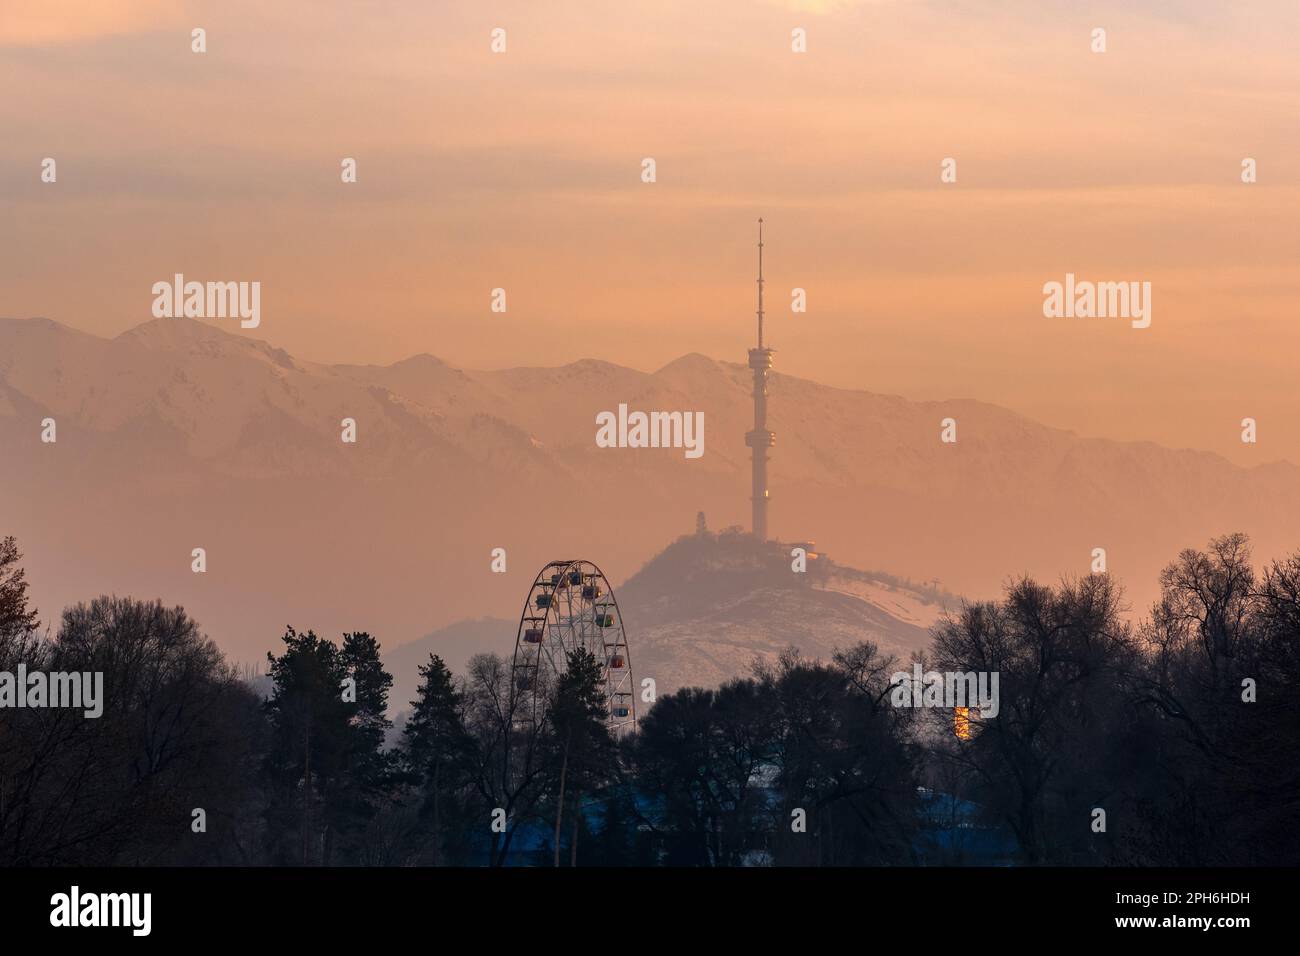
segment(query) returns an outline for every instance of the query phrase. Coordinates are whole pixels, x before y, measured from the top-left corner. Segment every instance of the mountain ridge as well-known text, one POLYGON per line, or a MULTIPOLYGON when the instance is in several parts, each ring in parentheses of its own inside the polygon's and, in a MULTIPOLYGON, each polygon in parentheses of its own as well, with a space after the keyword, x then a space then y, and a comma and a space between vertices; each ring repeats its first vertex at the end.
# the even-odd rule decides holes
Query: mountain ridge
MULTIPOLYGON (((132 592, 190 605, 219 640, 249 651, 270 646, 286 623, 323 630, 371 629, 390 647, 464 618, 497 617, 515 605, 535 569, 559 553, 589 557, 623 580, 704 510, 715 527, 749 524, 750 377, 746 367, 691 352, 649 373, 590 358, 551 368, 463 370, 427 353, 386 365, 330 365, 301 360, 249 334, 190 319, 156 319, 107 340, 46 319, 0 320, 0 440, 10 452, 0 479, 0 511, 28 554, 39 604, 56 608, 102 591, 132 592), (622 404, 644 410, 697 410, 705 414, 705 455, 692 461, 675 449, 605 449, 595 446, 595 414, 622 404), (490 573, 488 554, 499 546, 511 554, 508 574, 490 573), (190 551, 208 547, 209 573, 189 573, 190 551), (57 444, 39 440, 45 417, 58 420, 57 444), (357 443, 341 442, 343 419, 356 421, 357 443)), ((778 434, 770 465, 772 534, 787 540, 813 539, 845 566, 874 567, 978 597, 990 596, 1010 577, 1087 573, 1093 548, 1102 547, 1138 609, 1154 597, 1157 572, 1182 549, 1237 529, 1254 535, 1260 557, 1279 556, 1300 541, 1300 470, 1284 459, 1243 468, 1212 452, 1081 436, 977 399, 914 401, 775 373, 769 385, 769 426, 778 434), (958 419, 958 443, 939 442, 942 417, 958 419)))
MULTIPOLYGON (((110 337, 102 337, 46 317, 17 318, 0 317, 0 337, 5 325, 45 327, 84 343, 139 343, 165 349, 171 341, 227 343, 242 353, 268 359, 283 368, 366 381, 365 376, 410 369, 423 371, 428 367, 452 374, 485 388, 491 381, 523 376, 533 379, 559 379, 558 373, 597 370, 624 374, 644 384, 688 367, 727 371, 748 393, 750 375, 746 365, 690 351, 650 372, 587 356, 557 366, 510 366, 494 369, 460 368, 426 351, 386 364, 327 363, 301 359, 267 341, 194 318, 152 318, 110 337)), ((1216 452, 1185 446, 1170 446, 1146 439, 1114 439, 1048 424, 1006 407, 972 397, 953 396, 935 399, 910 399, 888 393, 825 384, 773 370, 771 380, 796 388, 811 387, 819 391, 850 396, 867 396, 879 401, 934 410, 955 408, 982 411, 1079 441, 1135 448, 1148 448, 1173 453, 1186 452, 1213 459, 1240 471, 1251 472, 1263 469, 1290 468, 1300 473, 1300 465, 1282 457, 1246 466, 1233 462, 1216 452)))

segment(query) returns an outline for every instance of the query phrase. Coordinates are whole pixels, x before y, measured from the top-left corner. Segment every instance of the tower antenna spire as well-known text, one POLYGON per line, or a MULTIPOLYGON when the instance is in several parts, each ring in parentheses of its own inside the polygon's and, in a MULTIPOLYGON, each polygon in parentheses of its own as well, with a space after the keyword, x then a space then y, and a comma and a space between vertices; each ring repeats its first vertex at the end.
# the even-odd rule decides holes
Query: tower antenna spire
POLYGON ((764 317, 763 298, 764 281, 763 276, 763 220, 760 216, 758 220, 758 276, 757 280, 758 302, 757 314, 758 326, 758 348, 763 349, 763 321, 764 317))

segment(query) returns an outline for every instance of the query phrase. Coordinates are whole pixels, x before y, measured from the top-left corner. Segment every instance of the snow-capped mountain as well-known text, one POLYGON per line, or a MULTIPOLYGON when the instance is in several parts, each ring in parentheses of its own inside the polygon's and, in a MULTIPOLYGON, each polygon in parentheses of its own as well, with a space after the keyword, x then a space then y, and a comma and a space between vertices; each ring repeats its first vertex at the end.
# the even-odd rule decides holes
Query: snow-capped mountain
MULTIPOLYGON (((184 604, 237 659, 262 655, 288 624, 327 633, 368 629, 390 648, 457 620, 513 617, 537 568, 557 556, 595 559, 619 586, 704 511, 712 528, 748 524, 750 377, 745 366, 690 354, 652 373, 587 359, 548 369, 462 370, 426 354, 384 367, 307 363, 244 333, 185 319, 155 320, 108 340, 46 320, 0 320, 0 532, 18 535, 38 603, 49 622, 65 604, 111 590, 184 604), (703 411, 705 455, 688 460, 680 449, 597 448, 595 416, 622 403, 635 410, 703 411), (493 548, 507 549, 508 572, 491 571, 493 548), (206 549, 207 572, 191 572, 191 553, 206 549), (357 442, 341 442, 342 420, 355 420, 357 442), (46 417, 57 421, 57 442, 41 442, 46 417)), ((844 567, 872 567, 972 596, 990 596, 1012 575, 1086 574, 1098 546, 1140 610, 1154 597, 1158 570, 1182 549, 1235 529, 1251 533, 1261 559, 1300 545, 1300 470, 1284 462, 1243 469, 1214 454, 1077 436, 979 401, 921 401, 829 387, 776 373, 770 383, 769 425, 778 435, 771 461, 771 533, 784 540, 812 539, 844 567), (951 416, 959 424, 956 444, 940 442, 940 421, 951 416)), ((738 622, 780 610, 741 602, 727 611, 717 633, 740 634, 738 622)))

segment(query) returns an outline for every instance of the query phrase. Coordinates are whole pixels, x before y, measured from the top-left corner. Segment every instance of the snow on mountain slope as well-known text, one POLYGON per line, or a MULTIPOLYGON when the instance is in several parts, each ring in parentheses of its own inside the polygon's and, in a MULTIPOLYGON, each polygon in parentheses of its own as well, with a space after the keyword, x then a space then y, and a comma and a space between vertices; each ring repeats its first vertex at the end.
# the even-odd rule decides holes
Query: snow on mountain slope
MULTIPOLYGON (((0 519, 24 542, 39 603, 53 609, 104 589, 187 603, 217 640, 252 654, 269 645, 288 622, 325 631, 366 627, 391 647, 458 619, 509 616, 536 567, 559 554, 588 556, 622 580, 704 511, 714 527, 749 524, 750 376, 744 365, 690 354, 650 373, 587 358, 559 368, 467 372, 426 354, 387 366, 324 365, 298 359, 248 334, 184 318, 152 321, 110 340, 97 338, 47 320, 0 320, 0 519), (634 410, 703 411, 705 455, 689 461, 680 449, 597 448, 594 417, 622 403, 634 410), (200 544, 222 551, 206 576, 189 574, 189 551, 200 544), (509 549, 510 574, 492 575, 487 557, 495 546, 509 549), (58 420, 58 445, 40 442, 40 421, 58 420), (357 444, 339 441, 343 418, 357 420, 357 444)), ((769 424, 777 436, 770 463, 772 532, 782 539, 813 538, 842 565, 878 568, 977 597, 992 596, 1007 579, 1026 573, 1048 580, 1088 571, 1092 549, 1101 546, 1139 611, 1154 597, 1158 571, 1182 549, 1236 529, 1252 535, 1260 559, 1300 546, 1300 469, 1283 461, 1242 469, 1213 454, 1081 437, 984 403, 962 399, 923 402, 830 387, 776 373, 770 379, 769 424), (958 419, 958 443, 939 442, 940 420, 958 419)), ((924 627, 926 612, 859 582, 840 598, 866 599, 902 622, 924 627)), ((714 634, 746 627, 760 607, 738 595, 714 634)), ((728 660, 730 636, 708 652, 728 660)))
POLYGON ((792 572, 788 547, 774 542, 759 544, 749 535, 727 532, 681 537, 615 591, 627 630, 635 678, 653 677, 660 694, 688 685, 712 686, 750 671, 755 662, 773 663, 781 652, 792 647, 807 657, 829 660, 835 652, 867 640, 902 661, 929 644, 929 627, 959 602, 954 596, 931 592, 884 575, 836 565, 824 556, 812 560, 806 572, 792 572))

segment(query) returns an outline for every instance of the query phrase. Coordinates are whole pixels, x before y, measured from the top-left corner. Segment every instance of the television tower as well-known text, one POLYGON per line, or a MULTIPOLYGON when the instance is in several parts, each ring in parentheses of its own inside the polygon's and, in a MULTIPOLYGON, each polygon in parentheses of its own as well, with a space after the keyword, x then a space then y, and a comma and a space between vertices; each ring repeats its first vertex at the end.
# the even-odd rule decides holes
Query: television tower
POLYGON ((762 221, 760 217, 758 224, 757 326, 758 334, 757 347, 749 350, 748 364, 753 373, 754 428, 746 434, 746 443, 752 450, 752 533, 759 542, 768 540, 767 509, 769 495, 767 484, 767 449, 775 445, 775 434, 766 427, 767 376, 772 364, 772 349, 763 346, 763 281, 762 260, 763 256, 762 221))

